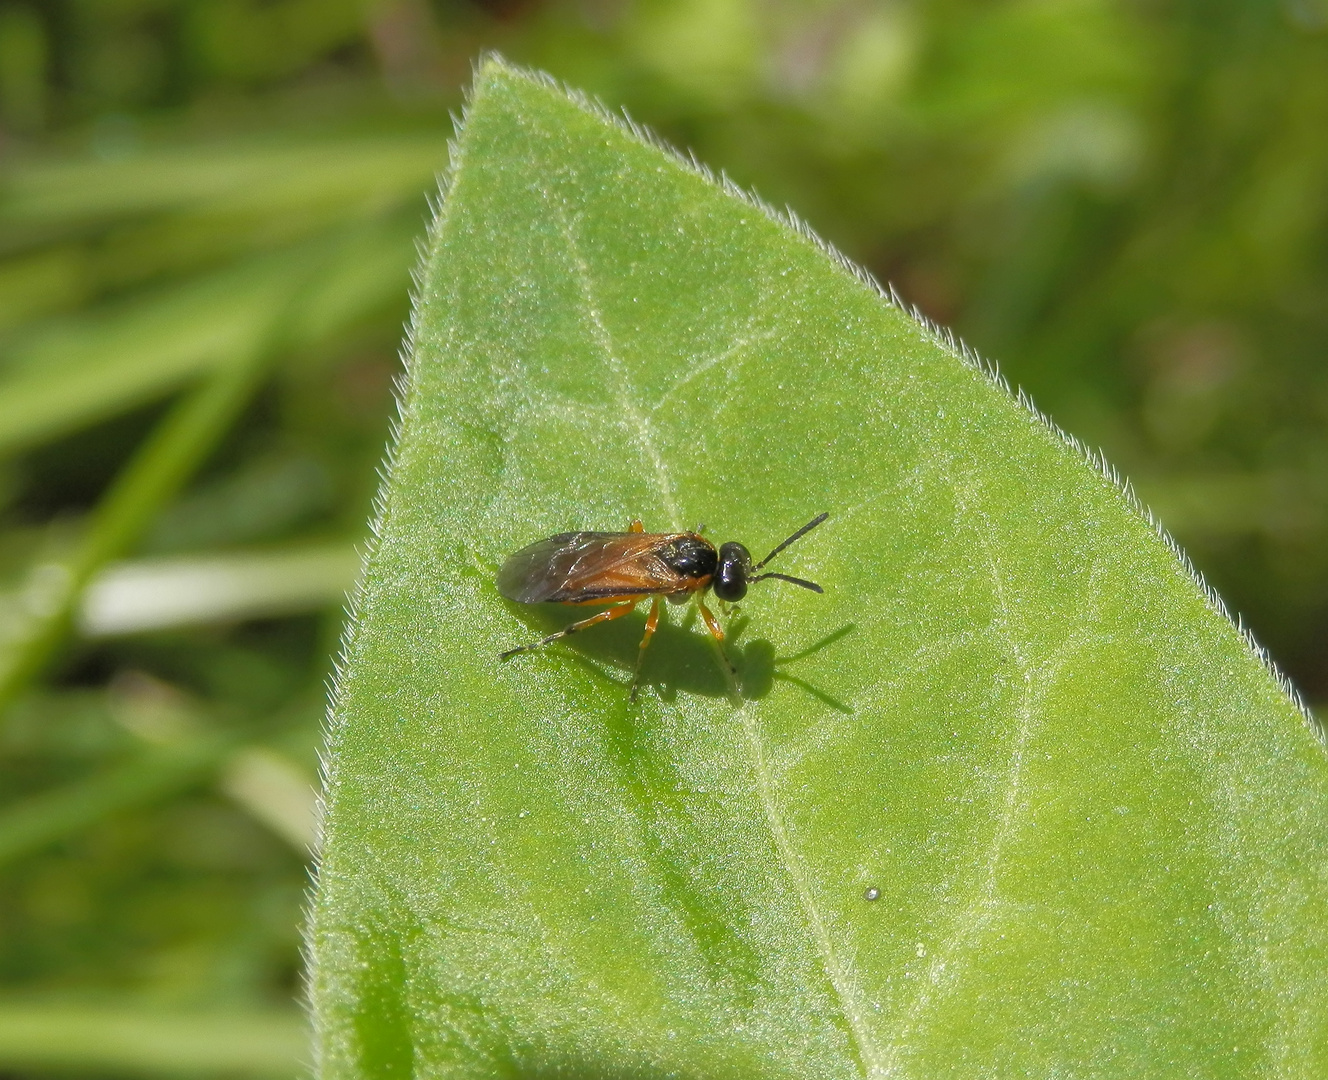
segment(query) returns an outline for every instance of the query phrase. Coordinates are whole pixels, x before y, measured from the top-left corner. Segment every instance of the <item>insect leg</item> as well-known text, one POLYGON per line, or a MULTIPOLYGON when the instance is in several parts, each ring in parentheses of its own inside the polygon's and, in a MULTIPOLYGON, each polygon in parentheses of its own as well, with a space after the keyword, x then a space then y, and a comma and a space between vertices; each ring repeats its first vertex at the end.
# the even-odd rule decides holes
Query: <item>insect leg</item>
POLYGON ((629 600, 618 603, 595 615, 567 626, 562 630, 547 636, 533 643, 508 650, 499 654, 499 660, 505 660, 521 652, 530 651, 602 622, 611 621, 631 612, 639 601, 629 600))
POLYGON ((644 529, 643 523, 638 519, 634 519, 628 526, 627 532, 638 534, 643 533, 644 529))
POLYGON ((715 616, 706 606, 703 602, 698 600, 698 606, 709 631, 716 641, 722 645, 725 638, 724 633, 715 616))
POLYGON ((729 659, 723 645, 725 635, 717 619, 704 603, 698 599, 698 606, 708 629, 715 640, 721 657, 728 670, 729 674, 736 679, 737 672, 732 663, 729 659))
POLYGON ((644 634, 639 649, 638 657, 633 676, 630 693, 630 700, 635 701, 639 684, 639 676, 646 651, 658 624, 662 605, 662 597, 657 595, 653 600, 650 613, 646 621, 644 634))

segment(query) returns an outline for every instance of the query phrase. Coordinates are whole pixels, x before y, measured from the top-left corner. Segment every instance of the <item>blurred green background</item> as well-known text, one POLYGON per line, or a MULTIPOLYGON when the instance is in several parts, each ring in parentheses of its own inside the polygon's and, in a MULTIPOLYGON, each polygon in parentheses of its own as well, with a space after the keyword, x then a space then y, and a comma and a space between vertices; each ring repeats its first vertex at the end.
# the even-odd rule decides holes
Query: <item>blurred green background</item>
POLYGON ((776 204, 791 204, 815 229, 1000 366, 1053 418, 1117 464, 1313 703, 1328 694, 1328 0, 937 0, 930 2, 407 0, 0 0, 0 1072, 16 1075, 295 1075, 301 1066, 300 927, 323 695, 387 434, 415 245, 473 58, 489 47, 598 95, 776 204))

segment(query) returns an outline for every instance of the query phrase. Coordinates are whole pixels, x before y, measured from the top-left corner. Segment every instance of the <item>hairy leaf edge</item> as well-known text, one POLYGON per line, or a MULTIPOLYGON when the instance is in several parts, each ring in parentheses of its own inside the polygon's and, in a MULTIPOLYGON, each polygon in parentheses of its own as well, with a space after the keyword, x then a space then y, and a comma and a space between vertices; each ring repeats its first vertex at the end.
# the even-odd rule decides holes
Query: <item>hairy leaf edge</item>
MULTIPOLYGON (((1062 428, 1037 406, 1031 395, 1021 387, 1012 387, 995 362, 982 356, 947 327, 940 326, 900 295, 891 283, 884 284, 821 236, 789 206, 779 210, 723 173, 717 173, 691 153, 684 153, 629 115, 625 108, 613 110, 597 99, 547 73, 513 64, 495 51, 485 52, 476 60, 462 115, 454 118, 457 128, 448 150, 453 155, 473 97, 473 89, 488 64, 555 91, 586 112, 648 144, 681 166, 793 232, 882 300, 911 318, 934 344, 982 376, 1022 407, 1032 418, 1073 451, 1123 497, 1128 507, 1149 525, 1203 595, 1209 608, 1233 625, 1248 648, 1291 701, 1320 743, 1328 750, 1328 725, 1311 710, 1295 684, 1279 667, 1238 614, 1234 614, 1177 541, 1100 448, 1095 449, 1062 428)), ((439 202, 445 198, 453 169, 440 176, 439 202)), ((403 359, 409 364, 409 353, 403 350, 403 359)))
MULTIPOLYGON (((948 328, 939 325, 902 297, 890 282, 885 285, 821 236, 790 207, 776 208, 720 171, 716 172, 691 153, 682 152, 621 108, 612 109, 596 98, 547 73, 512 63, 496 51, 486 50, 476 58, 460 112, 451 114, 454 130, 447 142, 448 162, 436 176, 437 192, 427 196, 430 214, 423 237, 415 243, 419 261, 411 273, 411 311, 398 355, 402 366, 393 379, 395 407, 369 519, 369 535, 360 549, 360 570, 344 604, 345 629, 327 681, 328 699, 323 744, 318 748, 319 774, 315 835, 302 946, 305 1004, 315 1031, 318 1022, 312 1001, 316 968, 312 918, 321 868, 327 793, 335 779, 335 764, 324 749, 333 742, 343 673, 357 639, 366 572, 381 543, 389 496, 416 376, 414 361, 430 255, 446 222, 449 194, 463 161, 461 140, 484 70, 492 66, 558 93, 583 111, 649 145, 681 167, 756 210, 820 252, 848 276, 912 320, 942 350, 981 375, 1096 472, 1167 547, 1212 611, 1225 619, 1295 707, 1320 745, 1328 750, 1328 724, 1312 711, 1294 683, 1279 667, 1240 616, 1234 614, 1177 541, 1100 448, 1096 450, 1059 426, 1022 387, 1012 387, 995 362, 983 357, 948 328)), ((313 1040, 313 1076, 321 1075, 321 1042, 313 1040)))

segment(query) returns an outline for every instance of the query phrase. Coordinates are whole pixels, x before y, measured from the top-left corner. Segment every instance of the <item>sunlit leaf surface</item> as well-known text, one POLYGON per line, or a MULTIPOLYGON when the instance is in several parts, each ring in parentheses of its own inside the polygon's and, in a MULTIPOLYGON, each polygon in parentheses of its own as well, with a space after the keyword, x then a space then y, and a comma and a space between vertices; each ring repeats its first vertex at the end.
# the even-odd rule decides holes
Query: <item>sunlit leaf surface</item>
POLYGON ((1328 1068, 1328 759, 1301 712, 1123 492, 992 380, 799 233, 553 87, 491 62, 482 69, 425 269, 402 430, 334 709, 322 873, 314 921, 316 1020, 325 1075, 835 1076, 1318 1075, 1328 1068), (699 619, 674 608, 647 661, 640 703, 627 702, 641 615, 504 664, 496 654, 569 621, 577 612, 528 610, 499 599, 493 577, 506 553, 566 529, 707 527, 716 540, 741 539, 759 554, 822 509, 831 520, 781 556, 780 569, 822 582, 826 595, 762 582, 728 623, 744 696, 735 704, 699 619))

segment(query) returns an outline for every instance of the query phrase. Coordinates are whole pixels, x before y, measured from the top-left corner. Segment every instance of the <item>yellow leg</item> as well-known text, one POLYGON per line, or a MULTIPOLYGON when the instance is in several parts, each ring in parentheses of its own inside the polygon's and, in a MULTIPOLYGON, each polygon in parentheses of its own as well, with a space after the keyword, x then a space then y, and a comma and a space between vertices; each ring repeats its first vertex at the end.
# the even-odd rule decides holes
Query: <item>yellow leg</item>
POLYGON ((545 637, 533 643, 508 650, 499 654, 500 661, 525 651, 530 651, 597 624, 617 619, 631 612, 639 601, 629 600, 617 604, 586 619, 573 623, 560 631, 545 637))
POLYGON ((630 693, 630 700, 635 701, 639 685, 639 677, 647 648, 655 632, 660 616, 662 605, 662 597, 656 596, 653 600, 650 613, 646 621, 644 634, 639 649, 638 657, 633 676, 630 693))
POLYGON ((720 655, 730 675, 736 678, 736 670, 727 656, 723 644, 725 637, 724 633, 717 619, 704 603, 698 599, 698 606, 709 631, 717 643, 720 655))

